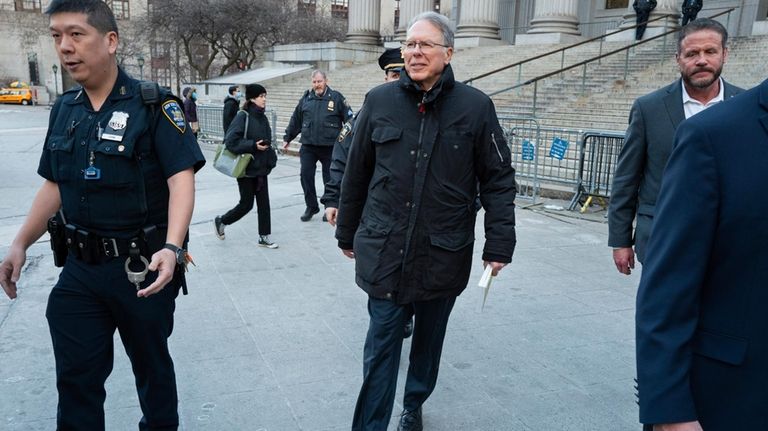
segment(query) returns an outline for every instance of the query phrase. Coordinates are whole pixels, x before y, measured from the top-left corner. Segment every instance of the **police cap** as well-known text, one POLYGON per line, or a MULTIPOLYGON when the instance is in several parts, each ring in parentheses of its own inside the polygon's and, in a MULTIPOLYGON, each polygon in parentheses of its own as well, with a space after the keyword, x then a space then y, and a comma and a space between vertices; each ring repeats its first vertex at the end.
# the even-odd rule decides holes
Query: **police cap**
POLYGON ((401 52, 400 48, 390 48, 385 51, 378 59, 379 66, 386 72, 391 71, 401 71, 404 67, 404 61, 401 52))

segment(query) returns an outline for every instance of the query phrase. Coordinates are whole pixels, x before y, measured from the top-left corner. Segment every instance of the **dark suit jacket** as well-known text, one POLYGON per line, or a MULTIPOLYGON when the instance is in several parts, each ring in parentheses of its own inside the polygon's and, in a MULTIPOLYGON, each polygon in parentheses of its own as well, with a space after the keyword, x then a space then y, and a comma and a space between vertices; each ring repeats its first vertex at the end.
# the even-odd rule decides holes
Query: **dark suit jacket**
POLYGON ((640 417, 642 423, 682 422, 698 419, 705 431, 768 430, 768 311, 768 156, 768 79, 758 87, 696 115, 680 126, 663 180, 652 234, 637 296, 636 338, 640 417))
MULTIPOLYGON (((620 153, 612 185, 608 216, 609 226, 609 234, 608 245, 612 247, 631 247, 634 243, 638 261, 645 262, 645 245, 649 236, 662 175, 670 153, 675 132, 679 124, 686 119, 682 101, 682 85, 679 79, 670 85, 637 99, 631 108, 624 144, 620 153), (637 220, 634 237, 632 225, 637 214, 637 220)), ((743 90, 725 82, 724 99, 729 99, 743 90)))

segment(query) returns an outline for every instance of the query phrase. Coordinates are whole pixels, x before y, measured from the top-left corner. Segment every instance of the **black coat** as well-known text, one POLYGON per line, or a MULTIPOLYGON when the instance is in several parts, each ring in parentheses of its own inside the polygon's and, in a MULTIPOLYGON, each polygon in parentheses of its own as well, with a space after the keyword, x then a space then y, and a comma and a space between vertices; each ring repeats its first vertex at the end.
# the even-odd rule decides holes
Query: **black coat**
POLYGON ((351 118, 352 111, 342 94, 326 86, 325 92, 320 97, 312 90, 306 91, 297 105, 285 130, 284 141, 289 142, 301 133, 300 143, 303 145, 332 147, 335 143, 344 122, 351 118))
POLYGON ((356 120, 351 147, 343 180, 336 235, 342 249, 354 248, 356 264, 356 281, 369 295, 380 298, 390 298, 402 303, 459 295, 467 285, 472 261, 476 211, 474 202, 479 190, 485 212, 485 235, 484 260, 510 263, 516 240, 514 211, 515 185, 510 152, 497 119, 493 103, 484 93, 454 81, 451 67, 447 66, 440 79, 431 90, 425 93, 404 73, 399 81, 381 85, 370 92, 356 120))
POLYGON ((352 135, 351 131, 354 126, 354 116, 343 127, 332 150, 332 159, 330 169, 330 180, 325 184, 324 193, 320 200, 323 205, 327 208, 338 208, 341 183, 346 167, 349 150, 352 140, 352 135))
POLYGON ((649 424, 692 421, 698 419, 705 431, 768 430, 768 416, 764 413, 768 396, 768 312, 768 264, 768 216, 768 202, 763 188, 768 181, 768 86, 767 79, 760 85, 691 117, 680 125, 664 175, 647 256, 637 294, 636 321, 636 339, 640 421, 649 424))
POLYGON ((257 110, 255 106, 250 105, 247 112, 249 116, 248 127, 247 140, 243 140, 243 134, 245 127, 245 111, 239 111, 230 125, 225 137, 224 142, 227 149, 236 154, 250 153, 254 155, 254 160, 249 164, 246 170, 246 177, 253 177, 266 175, 270 172, 266 172, 258 166, 264 166, 264 163, 259 163, 259 159, 267 157, 267 151, 261 151, 256 148, 256 141, 263 140, 267 143, 271 143, 271 128, 268 120, 265 114, 257 110))
POLYGON ((231 96, 227 96, 224 100, 223 112, 222 117, 222 124, 224 133, 226 133, 232 121, 235 117, 239 109, 239 103, 237 99, 231 96))

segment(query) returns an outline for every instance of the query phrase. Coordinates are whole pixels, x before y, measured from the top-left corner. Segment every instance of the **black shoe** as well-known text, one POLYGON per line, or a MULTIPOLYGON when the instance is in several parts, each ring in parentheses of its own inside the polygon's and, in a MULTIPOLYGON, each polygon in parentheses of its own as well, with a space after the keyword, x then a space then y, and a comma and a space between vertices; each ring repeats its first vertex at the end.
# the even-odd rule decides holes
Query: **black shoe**
POLYGON ((412 317, 406 322, 406 323, 404 327, 404 338, 409 338, 413 333, 414 325, 414 321, 412 317))
POLYGON ((411 411, 403 410, 400 416, 397 431, 422 431, 423 429, 421 413, 421 406, 417 410, 411 411))
POLYGON ((312 208, 314 209, 307 208, 302 216, 300 216, 301 221, 306 222, 310 220, 314 214, 316 214, 320 212, 319 208, 312 208))
POLYGON ((220 239, 223 240, 225 239, 225 233, 224 226, 225 226, 222 222, 220 216, 216 216, 214 219, 214 224, 216 236, 220 239))

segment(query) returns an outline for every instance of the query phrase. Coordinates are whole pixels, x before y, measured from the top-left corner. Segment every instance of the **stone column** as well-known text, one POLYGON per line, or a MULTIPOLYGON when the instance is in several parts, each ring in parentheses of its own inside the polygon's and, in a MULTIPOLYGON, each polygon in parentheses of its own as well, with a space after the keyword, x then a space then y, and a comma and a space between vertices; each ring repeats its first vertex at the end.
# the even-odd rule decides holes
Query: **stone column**
POLYGON ((575 35, 580 35, 578 28, 578 4, 577 0, 536 0, 535 7, 534 17, 531 23, 531 29, 526 33, 530 34, 553 33, 559 33, 575 35))
POLYGON ((399 20, 399 24, 395 34, 396 41, 405 41, 408 26, 411 20, 422 12, 432 11, 433 0, 400 0, 399 20))
POLYGON ((352 43, 374 45, 378 45, 380 37, 380 13, 379 0, 350 0, 349 5, 348 32, 346 36, 345 42, 352 43))
POLYGON ((498 0, 462 0, 460 8, 459 19, 456 36, 458 38, 479 38, 495 40, 499 40, 498 9, 498 0))
POLYGON ((535 0, 534 17, 531 21, 531 29, 524 35, 517 35, 515 44, 560 43, 575 43, 583 39, 578 28, 579 21, 578 16, 578 0, 535 0))

